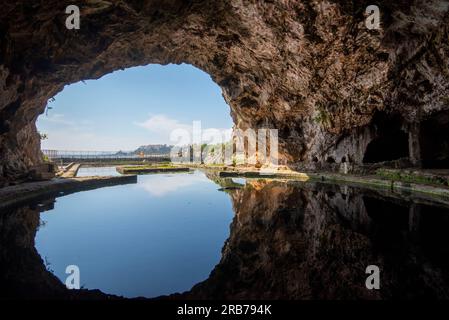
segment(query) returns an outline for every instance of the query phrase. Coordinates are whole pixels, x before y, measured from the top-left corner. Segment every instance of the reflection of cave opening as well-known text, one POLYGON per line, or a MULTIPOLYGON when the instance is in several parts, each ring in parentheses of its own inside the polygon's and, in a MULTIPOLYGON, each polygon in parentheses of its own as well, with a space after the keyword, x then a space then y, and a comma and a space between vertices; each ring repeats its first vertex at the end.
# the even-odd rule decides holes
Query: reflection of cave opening
POLYGON ((449 168, 449 112, 440 112, 429 119, 421 123, 420 138, 422 164, 424 168, 449 168))
POLYGON ((367 146, 363 160, 363 163, 373 163, 397 160, 401 158, 405 158, 409 156, 409 146, 408 135, 405 131, 401 130, 401 123, 399 119, 385 119, 384 115, 376 116, 375 122, 377 131, 376 138, 371 141, 367 146))

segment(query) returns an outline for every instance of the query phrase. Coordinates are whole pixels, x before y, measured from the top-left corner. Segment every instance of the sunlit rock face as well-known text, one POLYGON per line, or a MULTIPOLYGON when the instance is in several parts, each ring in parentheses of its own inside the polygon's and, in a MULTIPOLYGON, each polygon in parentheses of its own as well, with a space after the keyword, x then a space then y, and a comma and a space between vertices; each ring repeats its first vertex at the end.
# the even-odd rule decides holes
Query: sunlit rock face
POLYGON ((448 20, 444 18, 449 4, 443 0, 420 1, 377 1, 381 14, 382 30, 368 30, 365 25, 365 10, 368 3, 356 3, 352 1, 200 1, 167 0, 141 1, 84 1, 81 6, 81 30, 68 30, 65 26, 65 9, 72 1, 47 1, 43 2, 5 0, 0 15, 0 175, 3 181, 16 179, 40 161, 39 142, 34 123, 38 115, 43 112, 47 101, 66 85, 85 79, 94 79, 118 69, 153 63, 189 63, 209 73, 223 91, 223 96, 230 105, 232 117, 237 128, 274 128, 279 130, 281 162, 293 167, 317 168, 338 166, 340 162, 361 164, 368 144, 382 134, 372 116, 381 109, 388 119, 393 113, 399 115, 399 130, 410 133, 414 163, 419 163, 419 123, 435 112, 448 110, 447 43, 448 20))

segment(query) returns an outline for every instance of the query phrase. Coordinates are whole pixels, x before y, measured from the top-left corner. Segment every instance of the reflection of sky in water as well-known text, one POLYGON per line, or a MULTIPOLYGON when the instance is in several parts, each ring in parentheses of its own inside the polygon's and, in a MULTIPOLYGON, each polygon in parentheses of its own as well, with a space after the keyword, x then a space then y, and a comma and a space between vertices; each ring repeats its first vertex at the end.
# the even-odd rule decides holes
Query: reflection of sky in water
POLYGON ((176 173, 172 174, 157 174, 153 175, 150 179, 142 178, 146 176, 139 176, 139 185, 152 196, 159 197, 166 195, 168 193, 172 192, 188 187, 204 183, 204 176, 196 174, 183 174, 176 173))
POLYGON ((246 178, 232 178, 232 180, 233 182, 238 184, 245 185, 246 183, 246 178))
POLYGON ((222 247, 229 234, 229 228, 233 215, 230 198, 226 193, 217 191, 217 185, 205 177, 203 173, 197 172, 193 174, 160 174, 139 176, 137 184, 110 187, 68 195, 57 199, 54 209, 41 214, 41 219, 47 223, 40 228, 36 236, 36 247, 42 258, 50 263, 49 268, 64 282, 66 277, 65 270, 67 265, 74 264, 79 266, 81 275, 81 284, 90 289, 99 289, 105 292, 129 297, 140 296, 150 297, 188 290, 195 284, 207 278, 210 272, 219 260, 222 247))
POLYGON ((77 177, 92 176, 118 176, 121 174, 116 171, 116 167, 85 167, 83 166, 78 170, 77 177))

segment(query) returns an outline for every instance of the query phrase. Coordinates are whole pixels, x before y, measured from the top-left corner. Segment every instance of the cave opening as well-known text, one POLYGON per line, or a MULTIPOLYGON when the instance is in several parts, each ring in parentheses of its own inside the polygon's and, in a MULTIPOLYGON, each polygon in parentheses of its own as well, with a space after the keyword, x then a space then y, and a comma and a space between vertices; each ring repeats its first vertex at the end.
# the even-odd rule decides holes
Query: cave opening
POLYGON ((211 79, 210 75, 189 64, 174 65, 151 64, 146 66, 134 67, 110 73, 96 80, 87 80, 69 85, 49 101, 46 110, 37 120, 37 127, 41 135, 41 148, 45 154, 63 154, 94 157, 101 154, 130 154, 134 155, 169 154, 171 146, 179 142, 170 135, 177 130, 192 131, 195 122, 201 125, 202 138, 207 144, 212 142, 204 137, 208 130, 215 129, 221 132, 230 131, 233 125, 229 106, 223 99, 221 88, 211 79))
POLYGON ((374 119, 376 131, 376 136, 367 146, 363 159, 363 163, 375 163, 391 161, 409 157, 409 140, 408 133, 402 130, 400 118, 395 117, 389 118, 384 114, 379 114, 374 119))
POLYGON ((328 157, 326 161, 327 163, 332 164, 336 163, 335 159, 332 157, 328 157))
POLYGON ((378 138, 371 141, 367 148, 363 161, 365 163, 374 163, 398 160, 398 159, 408 157, 408 135, 402 131, 397 131, 394 135, 390 136, 383 136, 378 138))
POLYGON ((421 123, 420 134, 421 158, 423 168, 430 169, 436 169, 449 168, 449 112, 439 112, 421 123))

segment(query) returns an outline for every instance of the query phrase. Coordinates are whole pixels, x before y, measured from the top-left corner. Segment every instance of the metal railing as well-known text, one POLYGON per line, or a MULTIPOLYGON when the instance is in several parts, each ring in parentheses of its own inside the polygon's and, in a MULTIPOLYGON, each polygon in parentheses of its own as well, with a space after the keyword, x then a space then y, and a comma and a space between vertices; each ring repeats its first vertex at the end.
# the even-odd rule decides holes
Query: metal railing
POLYGON ((170 154, 135 154, 130 152, 114 151, 82 151, 60 150, 51 150, 45 149, 41 152, 52 161, 74 162, 97 161, 131 160, 135 160, 136 161, 140 160, 159 161, 170 161, 170 154))

